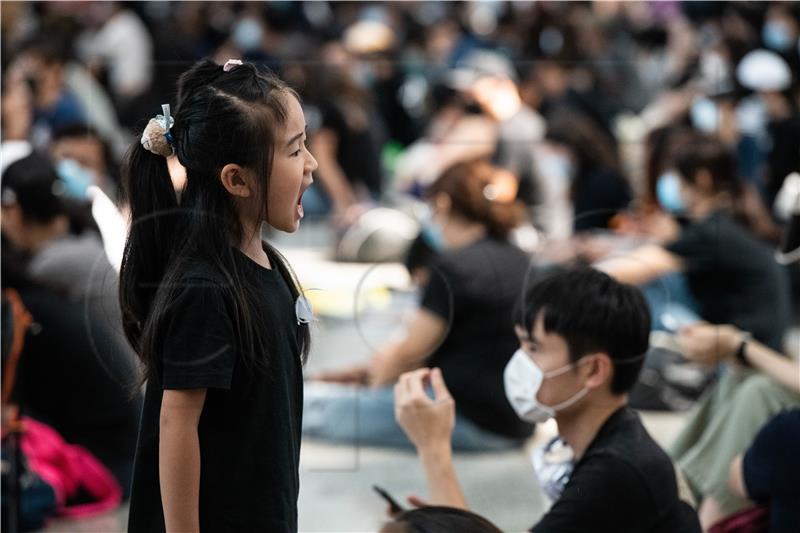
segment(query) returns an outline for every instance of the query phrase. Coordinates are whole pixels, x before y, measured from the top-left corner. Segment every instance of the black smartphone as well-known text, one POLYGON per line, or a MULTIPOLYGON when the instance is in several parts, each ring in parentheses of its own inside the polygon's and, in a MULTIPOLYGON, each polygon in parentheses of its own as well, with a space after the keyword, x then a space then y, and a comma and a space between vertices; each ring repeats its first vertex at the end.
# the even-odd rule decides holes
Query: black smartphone
POLYGON ((386 491, 377 485, 373 485, 373 489, 389 504, 391 512, 396 514, 405 511, 405 509, 386 491))

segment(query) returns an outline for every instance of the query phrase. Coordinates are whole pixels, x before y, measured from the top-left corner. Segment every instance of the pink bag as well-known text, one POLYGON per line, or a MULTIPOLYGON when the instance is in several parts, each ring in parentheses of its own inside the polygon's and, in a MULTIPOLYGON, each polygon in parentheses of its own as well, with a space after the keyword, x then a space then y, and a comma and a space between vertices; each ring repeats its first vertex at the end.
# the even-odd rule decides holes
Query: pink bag
POLYGON ((53 429, 46 425, 27 417, 22 418, 21 450, 27 459, 30 469, 37 474, 52 487, 55 493, 58 515, 66 517, 83 517, 92 516, 115 508, 120 504, 122 497, 121 487, 108 469, 83 447, 69 444, 53 429), (80 488, 94 501, 73 505, 67 505, 69 498, 77 493, 80 488))

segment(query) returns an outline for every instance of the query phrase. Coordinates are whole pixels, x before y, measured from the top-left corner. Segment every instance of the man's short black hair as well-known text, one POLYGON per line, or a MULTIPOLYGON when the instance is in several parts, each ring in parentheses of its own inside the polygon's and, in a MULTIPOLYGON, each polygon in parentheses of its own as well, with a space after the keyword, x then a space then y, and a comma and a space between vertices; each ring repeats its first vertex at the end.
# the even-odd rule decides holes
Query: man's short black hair
POLYGON ((66 214, 66 208, 63 198, 57 194, 58 189, 57 185, 61 182, 55 169, 49 159, 34 152, 8 166, 2 177, 2 203, 13 202, 20 206, 26 219, 43 223, 51 222, 57 216, 66 214))
POLYGON ((606 274, 588 267, 553 270, 529 280, 528 288, 518 301, 513 314, 515 323, 531 335, 536 320, 541 314, 545 332, 557 334, 565 339, 569 350, 570 361, 575 362, 585 355, 597 351, 607 353, 614 364, 614 373, 611 385, 612 393, 619 394, 627 392, 635 385, 648 346, 651 321, 649 310, 642 293, 635 287, 617 281, 606 274))
POLYGON ((427 506, 404 511, 397 515, 394 520, 383 527, 381 531, 387 533, 439 533, 449 532, 472 533, 499 533, 500 529, 483 517, 467 510, 443 506, 427 506))

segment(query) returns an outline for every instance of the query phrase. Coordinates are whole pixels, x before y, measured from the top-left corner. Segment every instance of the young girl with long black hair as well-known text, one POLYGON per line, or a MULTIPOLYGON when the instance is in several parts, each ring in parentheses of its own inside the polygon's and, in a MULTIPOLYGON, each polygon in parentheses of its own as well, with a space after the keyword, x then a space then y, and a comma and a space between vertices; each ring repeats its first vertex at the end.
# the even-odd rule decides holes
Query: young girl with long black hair
POLYGON ((130 150, 122 173, 132 219, 121 272, 120 293, 125 332, 146 370, 147 388, 134 468, 128 531, 297 531, 298 468, 302 409, 302 367, 309 349, 308 317, 295 311, 303 301, 301 290, 286 260, 260 236, 263 223, 286 232, 295 232, 303 215, 300 200, 318 164, 305 147, 305 121, 297 95, 273 74, 234 59, 222 66, 203 59, 180 77, 174 117, 164 105, 164 114, 151 120, 139 141, 130 150), (175 194, 166 159, 174 154, 186 171, 186 186, 175 194))

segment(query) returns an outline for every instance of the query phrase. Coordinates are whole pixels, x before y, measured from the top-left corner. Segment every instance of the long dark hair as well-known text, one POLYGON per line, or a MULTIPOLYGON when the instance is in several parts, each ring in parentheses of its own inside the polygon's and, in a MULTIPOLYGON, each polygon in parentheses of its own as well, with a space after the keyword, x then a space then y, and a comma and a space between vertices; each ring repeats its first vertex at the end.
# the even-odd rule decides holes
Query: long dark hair
MULTIPOLYGON (((238 266, 235 247, 246 237, 233 200, 220 181, 220 171, 225 164, 234 163, 254 170, 257 179, 255 197, 261 199, 260 212, 263 220, 267 220, 267 197, 277 132, 285 124, 287 117, 286 98, 298 96, 270 71, 246 62, 228 72, 208 58, 197 63, 180 76, 172 132, 176 157, 186 169, 186 185, 178 197, 171 181, 166 158, 148 151, 137 141, 132 144, 122 166, 122 182, 126 199, 130 202, 132 224, 125 248, 120 277, 120 296, 125 334, 145 366, 147 378, 154 367, 163 320, 190 264, 198 259, 209 263, 225 282, 224 288, 235 309, 233 321, 243 361, 246 365, 266 368, 274 334, 255 325, 256 312, 251 303, 258 297, 238 266)), ((294 298, 301 294, 301 288, 286 260, 267 243, 267 252, 274 266, 287 282, 294 298)), ((309 350, 309 327, 303 323, 297 333, 304 364, 309 350)))

